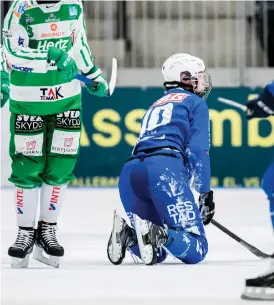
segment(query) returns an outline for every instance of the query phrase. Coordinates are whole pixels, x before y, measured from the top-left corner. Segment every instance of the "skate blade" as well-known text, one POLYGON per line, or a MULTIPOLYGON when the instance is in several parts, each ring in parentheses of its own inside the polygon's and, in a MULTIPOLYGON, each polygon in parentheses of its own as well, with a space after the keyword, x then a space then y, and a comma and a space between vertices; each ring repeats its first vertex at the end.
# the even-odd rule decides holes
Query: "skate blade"
POLYGON ((145 265, 149 265, 152 263, 154 256, 153 248, 152 245, 148 244, 144 244, 143 237, 145 235, 149 233, 148 221, 144 220, 143 220, 137 215, 135 214, 133 215, 135 227, 138 243, 141 256, 143 263, 147 264, 145 265))
POLYGON ((43 249, 37 246, 36 245, 33 254, 33 258, 38 261, 45 264, 55 268, 59 268, 60 262, 60 257, 52 256, 45 253, 43 249))
POLYGON ((265 287, 259 288, 261 287, 246 287, 244 292, 241 297, 242 299, 247 300, 258 300, 273 301, 274 299, 274 288, 269 288, 265 287))
POLYGON ((23 268, 27 268, 29 263, 29 256, 31 255, 27 254, 25 258, 21 259, 23 258, 17 258, 13 257, 12 260, 11 264, 11 268, 18 269, 23 268))
POLYGON ((116 263, 121 259, 122 251, 122 247, 120 243, 118 242, 117 241, 117 233, 120 233, 123 227, 123 220, 117 213, 115 209, 113 219, 113 226, 111 236, 111 245, 108 245, 108 250, 110 261, 115 264, 116 263))

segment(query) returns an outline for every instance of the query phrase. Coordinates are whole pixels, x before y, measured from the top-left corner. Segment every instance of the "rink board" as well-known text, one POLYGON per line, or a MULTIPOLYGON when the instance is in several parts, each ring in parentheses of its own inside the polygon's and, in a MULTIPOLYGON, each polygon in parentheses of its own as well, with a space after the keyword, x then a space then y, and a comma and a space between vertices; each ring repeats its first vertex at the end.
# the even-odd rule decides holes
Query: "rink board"
MULTIPOLYGON (((261 303, 248 302, 240 300, 246 278, 259 275, 267 269, 268 262, 261 261, 241 246, 214 227, 210 225, 206 228, 209 245, 209 252, 204 262, 198 265, 190 266, 184 265, 171 258, 163 264, 151 267, 135 265, 129 255, 121 266, 114 266, 109 263, 106 254, 106 247, 111 227, 113 211, 115 207, 123 216, 117 189, 69 189, 63 206, 59 223, 59 240, 66 250, 59 269, 54 269, 31 260, 28 270, 11 270, 10 265, 10 259, 7 254, 7 249, 14 241, 16 233, 16 216, 12 202, 13 194, 11 190, 3 190, 1 194, 2 198, 1 209, 2 301, 3 305, 151 305, 170 305, 174 304, 207 305, 256 305, 261 303)), ((215 193, 216 211, 216 219, 260 249, 270 253, 274 248, 269 219, 267 199, 261 190, 236 190, 216 189, 215 193)))
MULTIPOLYGON (((88 94, 86 90, 83 90, 83 130, 81 138, 81 146, 79 159, 74 173, 76 178, 71 185, 78 186, 87 186, 104 187, 117 186, 118 177, 123 163, 131 153, 140 130, 140 122, 146 109, 156 100, 162 96, 163 88, 125 88, 117 87, 112 98, 99 98, 88 94)), ((274 154, 273 148, 274 144, 274 116, 267 120, 253 120, 248 122, 241 111, 217 102, 217 97, 224 97, 244 103, 249 98, 255 95, 260 89, 241 88, 221 88, 213 89, 208 99, 211 119, 211 148, 210 152, 212 164, 212 186, 236 187, 234 186, 256 187, 260 186, 261 178, 267 166, 274 154)), ((6 186, 8 177, 10 173, 10 160, 8 155, 9 129, 9 114, 6 106, 1 113, 1 134, 2 138, 1 159, 1 170, 2 186, 6 186)))

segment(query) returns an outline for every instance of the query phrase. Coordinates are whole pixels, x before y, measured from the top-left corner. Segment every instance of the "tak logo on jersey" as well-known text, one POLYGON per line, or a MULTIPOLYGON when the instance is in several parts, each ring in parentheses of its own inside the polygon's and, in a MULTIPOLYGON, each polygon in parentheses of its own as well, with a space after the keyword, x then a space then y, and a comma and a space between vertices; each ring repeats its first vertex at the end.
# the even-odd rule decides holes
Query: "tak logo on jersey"
POLYGON ((40 97, 42 101, 52 101, 57 100, 64 97, 60 92, 62 88, 62 86, 58 86, 60 87, 50 88, 40 88, 40 92, 43 94, 40 97))

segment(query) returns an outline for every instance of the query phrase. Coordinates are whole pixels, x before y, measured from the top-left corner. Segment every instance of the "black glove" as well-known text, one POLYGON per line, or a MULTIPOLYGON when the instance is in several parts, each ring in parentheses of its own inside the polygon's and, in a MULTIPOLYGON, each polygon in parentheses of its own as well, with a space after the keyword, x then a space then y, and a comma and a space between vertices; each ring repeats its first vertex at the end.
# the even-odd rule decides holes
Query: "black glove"
POLYGON ((263 91, 259 96, 259 97, 252 100, 247 103, 247 119, 251 119, 256 117, 259 118, 265 118, 271 115, 274 115, 274 97, 269 90, 268 86, 274 86, 273 82, 265 87, 263 91))
POLYGON ((213 201, 213 191, 211 191, 207 193, 200 194, 199 199, 199 208, 203 221, 204 225, 206 225, 210 223, 215 213, 215 204, 213 201))

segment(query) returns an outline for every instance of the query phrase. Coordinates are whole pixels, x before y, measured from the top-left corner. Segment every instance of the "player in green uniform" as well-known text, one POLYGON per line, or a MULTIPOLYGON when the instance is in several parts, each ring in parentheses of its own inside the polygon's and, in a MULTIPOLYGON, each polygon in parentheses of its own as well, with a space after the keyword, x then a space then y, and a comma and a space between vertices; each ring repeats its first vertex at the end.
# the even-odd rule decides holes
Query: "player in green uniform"
POLYGON ((1 83, 1 107, 3 107, 7 101, 9 97, 9 75, 7 69, 6 62, 4 56, 3 50, 1 44, 0 47, 0 65, 1 83))
POLYGON ((10 154, 12 161, 12 173, 9 180, 15 185, 15 202, 17 214, 18 234, 14 245, 10 247, 8 253, 13 258, 12 267, 27 267, 29 256, 35 244, 34 258, 55 267, 59 267, 59 257, 64 256, 64 249, 58 242, 56 236, 56 225, 68 183, 73 177, 72 172, 75 166, 79 149, 79 143, 82 123, 81 116, 81 89, 80 82, 74 79, 78 72, 97 82, 97 87, 87 88, 91 94, 103 97, 107 95, 108 85, 103 77, 99 68, 95 65, 87 42, 83 8, 81 1, 75 0, 67 0, 55 1, 15 0, 4 20, 3 35, 3 43, 8 65, 11 69, 10 80, 10 109, 11 113, 10 126, 11 139, 10 144, 10 154), (41 186, 38 230, 34 230, 39 198, 38 190, 41 186), (44 251, 50 258, 43 256, 44 251))

